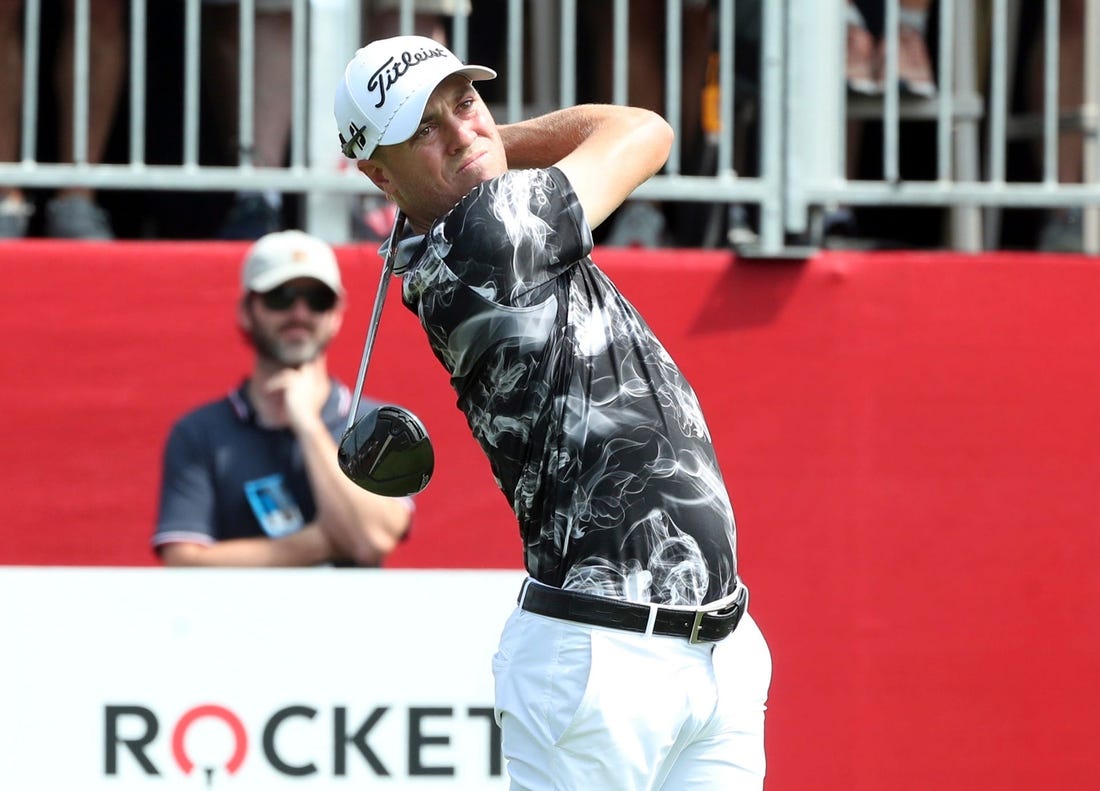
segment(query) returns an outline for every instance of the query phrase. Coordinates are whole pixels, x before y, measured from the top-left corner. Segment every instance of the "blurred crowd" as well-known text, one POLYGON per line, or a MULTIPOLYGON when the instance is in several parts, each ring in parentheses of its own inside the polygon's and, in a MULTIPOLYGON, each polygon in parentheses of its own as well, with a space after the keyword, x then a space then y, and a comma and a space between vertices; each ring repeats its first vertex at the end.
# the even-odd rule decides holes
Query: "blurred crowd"
MULTIPOLYGON (((0 237, 257 239, 265 233, 300 226, 301 195, 272 191, 210 192, 151 190, 32 189, 0 184, 0 237)), ((239 3, 235 0, 202 0, 200 164, 279 167, 287 163, 291 121, 291 0, 256 0, 254 145, 242 151, 237 135, 239 3)), ((128 0, 91 0, 89 34, 91 45, 87 133, 78 142, 88 163, 128 161, 128 0)), ((597 231, 597 242, 611 246, 706 247, 753 242, 755 207, 634 200, 597 231)), ((718 32, 716 0, 682 0, 681 173, 711 175, 715 167, 718 32)), ((184 3, 176 1, 147 3, 146 163, 175 165, 181 162, 184 3)), ((38 44, 40 53, 34 157, 39 162, 73 162, 73 0, 43 0, 38 44)), ((821 242, 828 245, 932 247, 943 245, 943 209, 892 209, 840 206, 826 213, 821 242)), ((937 73, 939 0, 899 0, 898 87, 903 104, 934 101, 943 79, 937 73)), ((491 64, 505 62, 507 0, 416 0, 415 32, 450 44, 454 14, 468 15, 469 59, 491 64)), ((884 0, 836 0, 847 29, 845 75, 849 97, 882 99, 885 69, 884 0)), ((762 0, 737 0, 735 8, 738 147, 734 163, 739 175, 755 173, 762 0)), ((665 107, 665 26, 638 22, 664 18, 666 0, 631 0, 627 102, 663 112, 665 107)), ((0 0, 0 161, 19 161, 22 149, 24 0, 0 0)), ((613 101, 613 0, 579 3, 577 101, 613 101)), ((1042 3, 1022 3, 1013 60, 1012 113, 1033 114, 1042 110, 1042 3)), ((1081 209, 1020 211, 1003 226, 1001 247, 1081 250, 1081 209)), ((1060 0, 1059 107, 1068 112, 1082 107, 1084 0, 1060 0)), ((881 179, 882 124, 867 120, 849 129, 848 179, 881 179)), ((935 178, 935 123, 903 119, 903 178, 935 178)), ((389 229, 393 207, 369 193, 349 205, 349 224, 356 239, 381 239, 389 229)), ((399 31, 399 0, 363 0, 364 37, 383 37, 399 31)), ((1083 133, 1068 126, 1058 141, 1058 180, 1067 183, 1082 181, 1083 133)), ((1010 142, 1009 180, 1039 180, 1042 156, 1037 138, 1010 142)), ((487 100, 504 102, 504 85, 486 85, 487 100)))

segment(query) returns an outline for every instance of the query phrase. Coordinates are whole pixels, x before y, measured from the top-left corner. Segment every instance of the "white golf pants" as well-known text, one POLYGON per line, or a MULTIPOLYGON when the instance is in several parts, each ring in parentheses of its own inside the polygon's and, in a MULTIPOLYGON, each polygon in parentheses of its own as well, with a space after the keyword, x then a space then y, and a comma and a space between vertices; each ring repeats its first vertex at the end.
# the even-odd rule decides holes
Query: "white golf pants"
POLYGON ((733 635, 718 643, 691 644, 685 639, 606 629, 536 615, 517 608, 507 621, 493 662, 497 717, 502 729, 502 748, 513 791, 692 791, 760 791, 765 773, 764 711, 771 675, 771 653, 757 625, 747 612, 733 635))

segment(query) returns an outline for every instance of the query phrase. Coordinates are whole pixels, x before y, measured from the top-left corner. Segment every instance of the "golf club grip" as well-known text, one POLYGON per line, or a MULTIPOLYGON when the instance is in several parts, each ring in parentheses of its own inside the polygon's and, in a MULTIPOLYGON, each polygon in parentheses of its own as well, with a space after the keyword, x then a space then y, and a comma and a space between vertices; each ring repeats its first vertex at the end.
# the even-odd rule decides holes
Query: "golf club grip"
POLYGON ((368 366, 371 358, 379 324, 384 305, 390 279, 393 272, 397 238, 405 218, 399 208, 396 214, 393 227, 388 240, 380 280, 364 346, 363 354, 349 411, 349 415, 345 431, 349 431, 356 420, 368 366))

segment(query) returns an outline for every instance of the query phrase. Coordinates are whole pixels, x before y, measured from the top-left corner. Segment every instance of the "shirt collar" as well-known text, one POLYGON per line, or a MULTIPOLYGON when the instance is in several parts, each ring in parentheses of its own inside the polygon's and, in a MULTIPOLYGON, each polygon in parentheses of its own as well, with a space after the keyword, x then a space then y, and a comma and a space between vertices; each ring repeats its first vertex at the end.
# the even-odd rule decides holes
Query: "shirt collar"
MULTIPOLYGON (((338 380, 330 378, 331 387, 329 396, 322 408, 322 418, 327 424, 336 419, 346 418, 350 410, 351 400, 351 393, 347 386, 338 380)), ((248 397, 247 390, 249 379, 245 378, 238 387, 228 393, 227 398, 237 418, 243 423, 256 423, 256 415, 255 410, 248 397)))
MULTIPOLYGON (((394 274, 399 275, 406 273, 414 261, 416 252, 426 237, 422 233, 403 238, 397 242, 393 270, 394 274)), ((382 256, 386 255, 387 249, 384 245, 379 251, 382 256)))

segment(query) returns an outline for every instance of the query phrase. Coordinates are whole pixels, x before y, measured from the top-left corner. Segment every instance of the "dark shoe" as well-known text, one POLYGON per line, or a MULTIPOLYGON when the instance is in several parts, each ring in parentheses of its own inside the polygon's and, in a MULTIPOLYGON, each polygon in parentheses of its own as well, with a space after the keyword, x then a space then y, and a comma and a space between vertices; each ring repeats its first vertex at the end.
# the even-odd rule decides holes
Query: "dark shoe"
POLYGON ((744 247, 759 244, 759 236, 751 226, 746 209, 743 204, 731 204, 728 210, 728 222, 727 239, 730 245, 737 247, 744 247))
POLYGON ((7 196, 0 203, 0 239, 19 239, 25 237, 30 216, 34 213, 33 205, 22 199, 18 199, 7 196))
POLYGON ((281 217, 279 211, 268 202, 262 195, 255 194, 237 196, 218 234, 218 238, 228 240, 255 240, 267 234, 281 229, 281 217))
POLYGON ((1083 252, 1083 211, 1077 207, 1057 210, 1049 215, 1041 230, 1038 241, 1038 250, 1045 252, 1055 252, 1078 253, 1083 252))
POLYGON ((828 210, 824 214, 821 221, 822 237, 821 246, 827 249, 868 249, 878 246, 876 242, 861 237, 855 214, 849 206, 839 206, 828 210))
POLYGON ((74 196, 53 198, 46 204, 45 235, 52 238, 95 240, 113 240, 114 238, 106 211, 83 196, 74 196))
POLYGON ((656 204, 646 201, 631 201, 621 208, 617 214, 604 244, 610 247, 637 247, 651 249, 665 246, 666 232, 666 223, 664 215, 656 204))

